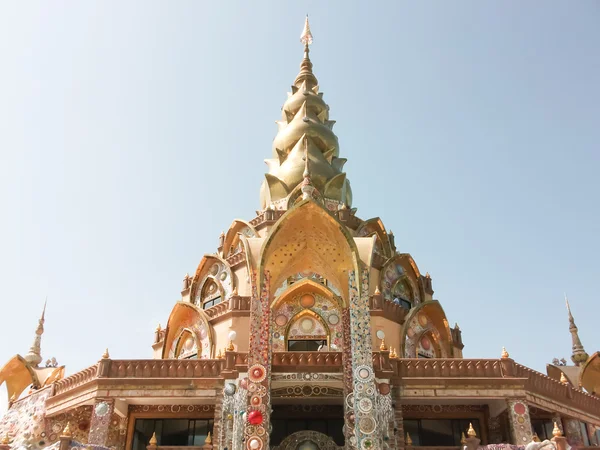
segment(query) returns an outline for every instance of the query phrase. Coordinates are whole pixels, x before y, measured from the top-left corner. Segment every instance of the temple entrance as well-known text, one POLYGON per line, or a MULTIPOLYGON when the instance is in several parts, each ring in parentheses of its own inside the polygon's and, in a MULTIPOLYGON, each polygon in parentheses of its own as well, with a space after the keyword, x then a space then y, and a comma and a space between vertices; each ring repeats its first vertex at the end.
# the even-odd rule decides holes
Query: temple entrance
POLYGON ((273 405, 273 411, 271 419, 273 429, 270 440, 271 448, 280 450, 313 449, 326 449, 344 447, 343 423, 343 405, 308 405, 273 405), (301 443, 305 447, 299 447, 301 443), (310 445, 317 445, 315 448, 310 445))

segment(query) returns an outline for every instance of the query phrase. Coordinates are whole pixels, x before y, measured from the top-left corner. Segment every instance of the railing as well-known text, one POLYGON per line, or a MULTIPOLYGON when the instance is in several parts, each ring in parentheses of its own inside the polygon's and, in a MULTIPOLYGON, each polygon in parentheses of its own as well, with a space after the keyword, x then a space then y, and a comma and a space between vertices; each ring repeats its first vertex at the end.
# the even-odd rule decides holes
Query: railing
POLYGON ((97 377, 98 363, 81 371, 62 379, 55 382, 54 387, 54 395, 57 395, 69 391, 94 379, 97 377))
POLYGON ((391 361, 392 365, 396 365, 398 375, 403 378, 502 378, 506 376, 501 360, 493 359, 480 359, 476 360, 466 359, 397 359, 391 361))
POLYGON ((517 363, 514 363, 517 377, 526 378, 525 388, 532 393, 548 397, 558 401, 563 402, 567 399, 571 400, 584 409, 590 409, 600 411, 600 398, 574 388, 570 385, 562 383, 539 372, 535 371, 517 363))
POLYGON ((273 370, 280 368, 288 371, 295 366, 301 367, 303 371, 320 370, 326 370, 336 369, 333 371, 341 371, 342 363, 342 352, 273 352, 272 361, 273 370))
POLYGON ((245 252, 242 250, 227 256, 226 260, 230 267, 232 268, 238 264, 246 261, 246 256, 245 252))
POLYGON ((161 360, 152 359, 150 360, 108 360, 106 361, 109 366, 107 373, 107 378, 205 378, 219 377, 224 365, 224 360, 189 359, 185 360, 175 360, 171 359, 161 360))
POLYGON ((249 311, 250 307, 250 297, 244 297, 235 295, 237 296, 232 296, 229 300, 219 303, 205 310, 205 312, 211 319, 219 317, 224 314, 228 312, 237 311, 249 311))

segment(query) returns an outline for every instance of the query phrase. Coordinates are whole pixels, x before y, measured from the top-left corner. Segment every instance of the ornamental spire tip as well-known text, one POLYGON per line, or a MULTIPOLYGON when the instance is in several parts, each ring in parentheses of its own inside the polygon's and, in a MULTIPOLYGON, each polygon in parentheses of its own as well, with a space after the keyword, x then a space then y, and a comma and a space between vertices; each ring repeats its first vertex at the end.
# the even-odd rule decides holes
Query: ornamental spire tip
POLYGON ((304 26, 300 39, 301 43, 302 43, 307 47, 313 43, 313 37, 311 32, 307 13, 304 26))

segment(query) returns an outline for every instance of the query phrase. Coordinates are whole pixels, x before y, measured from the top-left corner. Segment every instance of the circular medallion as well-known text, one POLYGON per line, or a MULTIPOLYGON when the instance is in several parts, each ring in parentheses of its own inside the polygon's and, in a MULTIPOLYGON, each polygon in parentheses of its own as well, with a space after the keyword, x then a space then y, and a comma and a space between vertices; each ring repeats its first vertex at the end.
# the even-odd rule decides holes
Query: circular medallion
POLYGON ((222 272, 219 277, 223 282, 227 277, 227 273, 226 272, 222 272))
POLYGON ((309 318, 306 318, 302 320, 300 325, 302 330, 306 333, 312 332, 315 327, 315 323, 313 319, 309 318))
POLYGON ((109 406, 107 403, 103 402, 99 403, 98 403, 95 408, 95 413, 96 415, 101 417, 107 414, 109 410, 109 406))
POLYGON ((370 396, 376 395, 375 394, 375 390, 374 386, 369 386, 365 391, 366 394, 370 396))
POLYGON ((515 413, 521 415, 525 414, 526 410, 525 406, 521 403, 515 403, 513 409, 515 413))
POLYGON ((358 410, 363 413, 368 413, 372 410, 373 406, 372 401, 368 398, 363 398, 359 400, 358 405, 358 410))
POLYGON ((250 450, 261 450, 263 446, 263 443, 261 439, 257 437, 252 437, 248 439, 247 444, 247 448, 250 450))
POLYGON ((282 314, 279 314, 275 319, 275 323, 279 326, 284 326, 287 322, 288 320, 286 316, 282 314))
POLYGON ((210 272, 212 275, 216 275, 218 273, 219 269, 219 268, 218 264, 215 264, 211 267, 210 272))
POLYGON ((258 388, 258 385, 254 383, 250 383, 248 387, 248 390, 251 392, 256 392, 258 388))
POLYGON ((227 383, 224 388, 224 391, 225 395, 230 396, 234 395, 236 391, 236 387, 235 384, 231 383, 227 383))
POLYGON ((187 351, 191 351, 194 346, 194 340, 192 337, 188 337, 185 342, 184 345, 184 349, 187 351))
POLYGON ((257 426, 256 429, 256 434, 259 436, 264 436, 266 433, 266 431, 263 426, 257 426))
POLYGON ((374 432, 376 428, 376 421, 371 417, 364 417, 360 419, 359 423, 359 427, 360 431, 364 434, 371 435, 369 434, 375 433, 374 432))
POLYGON ((339 316, 335 314, 331 314, 328 318, 328 322, 332 325, 337 325, 339 322, 339 316))
POLYGON ((355 394, 351 393, 347 395, 346 399, 346 403, 349 408, 353 408, 354 406, 354 395, 355 394))
POLYGON ((309 294, 304 294, 300 299, 300 303, 303 308, 309 308, 313 307, 315 303, 315 297, 309 294))
POLYGON ((390 390, 390 385, 386 383, 380 383, 379 386, 379 390, 380 394, 385 395, 389 394, 390 390))
POLYGON ((354 388, 356 392, 360 393, 364 392, 366 386, 365 383, 360 382, 355 384, 354 388))
POLYGON ((260 411, 256 410, 254 410, 249 412, 247 416, 248 420, 248 422, 252 425, 261 425, 263 422, 263 415, 260 411))
POLYGON ((426 350, 430 350, 431 346, 431 343, 429 339, 425 336, 421 339, 421 344, 422 348, 426 350))
POLYGON ((423 314, 419 314, 418 319, 419 322, 421 326, 425 327, 427 325, 428 321, 428 320, 427 316, 423 314))
POLYGON ((355 371, 355 375, 360 381, 364 382, 368 382, 372 380, 373 376, 373 372, 371 368, 365 365, 362 365, 357 367, 355 371))
POLYGON ((249 368, 249 372, 248 372, 250 380, 256 383, 260 383, 261 382, 265 379, 266 375, 266 370, 263 366, 259 364, 255 364, 249 368))
POLYGON ((252 396, 250 400, 250 404, 255 407, 260 405, 262 402, 261 396, 255 395, 253 396, 252 396))
POLYGON ((240 387, 243 389, 247 389, 248 387, 248 378, 244 378, 240 380, 240 387))

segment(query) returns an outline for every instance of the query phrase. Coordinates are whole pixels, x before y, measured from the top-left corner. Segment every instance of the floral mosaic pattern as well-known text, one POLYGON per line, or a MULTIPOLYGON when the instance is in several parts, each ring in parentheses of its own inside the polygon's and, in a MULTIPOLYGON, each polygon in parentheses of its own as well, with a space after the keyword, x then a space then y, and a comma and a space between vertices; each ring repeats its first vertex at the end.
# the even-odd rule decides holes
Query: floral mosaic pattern
POLYGON ((302 303, 303 295, 298 295, 288 302, 282 303, 273 312, 273 351, 286 351, 285 344, 286 334, 289 339, 307 338, 311 336, 320 337, 330 335, 330 351, 340 351, 343 347, 343 336, 339 305, 334 301, 319 295, 314 295, 314 304, 306 309, 307 303, 302 303), (311 320, 310 316, 302 315, 302 311, 311 311, 322 320, 312 319, 315 326, 309 329, 308 323, 303 323, 304 319, 311 320), (323 322, 327 328, 323 327, 323 322))
POLYGON ((421 311, 414 315, 410 321, 406 326, 406 333, 404 347, 404 357, 409 358, 416 358, 419 352, 426 356, 435 357, 448 357, 439 344, 442 341, 440 333, 427 315, 421 311), (436 353, 440 351, 439 355, 436 353))
POLYGON ((523 401, 508 400, 508 414, 511 432, 514 440, 516 442, 524 445, 532 441, 533 436, 528 405, 523 401))
POLYGON ((394 301, 394 294, 398 294, 406 300, 410 301, 414 305, 420 304, 419 290, 411 283, 402 265, 393 260, 391 262, 387 263, 383 270, 381 277, 381 289, 384 299, 390 301, 394 301))

